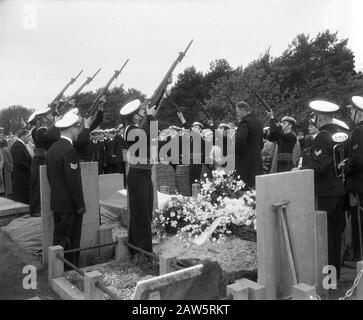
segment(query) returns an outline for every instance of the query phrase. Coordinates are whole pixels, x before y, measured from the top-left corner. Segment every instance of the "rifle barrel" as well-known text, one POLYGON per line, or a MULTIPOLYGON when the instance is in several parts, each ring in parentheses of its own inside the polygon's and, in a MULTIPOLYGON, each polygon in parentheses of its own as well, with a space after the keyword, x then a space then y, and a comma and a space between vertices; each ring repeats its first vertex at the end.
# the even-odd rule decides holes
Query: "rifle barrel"
POLYGON ((271 112, 271 108, 268 106, 267 105, 265 102, 256 90, 248 84, 248 82, 243 78, 242 78, 244 82, 247 87, 256 97, 260 102, 266 110, 266 111, 271 112))
POLYGON ((120 69, 115 71, 113 76, 111 77, 107 83, 101 90, 94 101, 89 109, 87 110, 86 115, 87 118, 94 115, 97 109, 99 100, 105 93, 111 84, 120 74, 125 67, 129 60, 130 59, 127 59, 120 69))
POLYGON ((73 84, 78 78, 81 74, 82 72, 83 74, 83 68, 76 77, 71 79, 71 84, 73 84))

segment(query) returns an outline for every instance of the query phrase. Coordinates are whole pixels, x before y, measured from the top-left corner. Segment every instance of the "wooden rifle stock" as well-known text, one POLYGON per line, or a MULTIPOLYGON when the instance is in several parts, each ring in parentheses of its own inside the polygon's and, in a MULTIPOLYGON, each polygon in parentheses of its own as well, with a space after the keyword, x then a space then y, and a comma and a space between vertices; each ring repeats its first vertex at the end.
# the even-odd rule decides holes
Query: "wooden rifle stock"
POLYGON ((98 106, 99 101, 102 96, 104 95, 111 84, 120 74, 128 62, 129 60, 128 58, 120 69, 115 71, 113 76, 111 77, 107 83, 101 90, 98 94, 96 98, 86 113, 86 118, 88 118, 92 116, 96 113, 98 106))
POLYGON ((67 99, 58 110, 58 116, 64 115, 68 110, 68 106, 69 102, 77 97, 86 85, 88 85, 91 81, 95 80, 94 79, 101 70, 101 68, 100 67, 92 77, 87 77, 86 81, 84 81, 80 87, 72 94, 72 96, 67 99))
POLYGON ((243 81, 247 87, 252 93, 259 101, 263 106, 266 110, 267 112, 271 112, 272 110, 265 102, 256 90, 248 84, 248 83, 243 77, 242 79, 243 81))
MULTIPOLYGON (((194 40, 191 40, 186 48, 183 52, 179 52, 179 54, 177 58, 173 63, 169 69, 159 85, 153 94, 148 103, 149 107, 153 107, 153 106, 158 104, 160 101, 168 84, 168 81, 172 74, 172 73, 178 64, 178 63, 182 61, 193 41, 194 40)), ((146 115, 142 120, 141 122, 141 126, 145 123, 146 119, 146 115)), ((156 115, 159 109, 160 108, 157 108, 156 113, 156 115)))
POLYGON ((71 78, 69 82, 66 85, 52 101, 49 105, 49 108, 51 108, 51 112, 53 113, 55 108, 56 108, 57 104, 55 103, 58 101, 62 98, 64 93, 68 88, 71 85, 75 82, 83 71, 82 69, 75 78, 71 78))

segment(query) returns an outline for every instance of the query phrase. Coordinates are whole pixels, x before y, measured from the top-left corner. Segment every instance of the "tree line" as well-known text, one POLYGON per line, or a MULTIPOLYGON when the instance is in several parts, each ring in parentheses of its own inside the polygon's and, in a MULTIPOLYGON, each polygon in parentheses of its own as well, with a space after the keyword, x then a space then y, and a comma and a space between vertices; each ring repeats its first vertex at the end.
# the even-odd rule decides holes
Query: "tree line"
MULTIPOLYGON (((175 103, 180 108, 188 122, 200 121, 206 122, 206 117, 201 108, 205 108, 216 123, 225 122, 236 122, 236 116, 233 104, 241 100, 247 101, 252 107, 254 112, 261 120, 266 119, 263 106, 245 85, 243 78, 262 96, 267 105, 271 107, 278 118, 287 115, 295 117, 301 130, 306 130, 309 112, 307 106, 309 101, 316 98, 327 99, 341 106, 349 105, 351 95, 363 95, 363 74, 354 70, 354 54, 348 47, 348 39, 339 39, 338 34, 325 31, 312 38, 308 35, 298 34, 279 57, 272 57, 269 49, 264 53, 245 67, 232 68, 226 59, 219 59, 211 62, 208 71, 204 73, 198 70, 193 66, 187 68, 177 76, 177 80, 161 103, 158 115, 159 128, 163 129, 172 124, 181 125, 177 117, 175 103)), ((122 85, 108 91, 105 109, 104 121, 101 128, 108 128, 117 126, 123 120, 119 114, 119 110, 124 104, 133 99, 138 98, 142 100, 146 98, 145 94, 134 88, 125 90, 122 85)), ((26 120, 33 110, 14 105, 0 111, 0 126, 5 128, 6 134, 21 127, 22 119, 26 120)), ((77 105, 82 113, 93 101, 100 89, 95 92, 89 92, 81 93, 77 99, 77 105)), ((348 113, 343 107, 337 116, 344 120, 348 120, 348 113)))

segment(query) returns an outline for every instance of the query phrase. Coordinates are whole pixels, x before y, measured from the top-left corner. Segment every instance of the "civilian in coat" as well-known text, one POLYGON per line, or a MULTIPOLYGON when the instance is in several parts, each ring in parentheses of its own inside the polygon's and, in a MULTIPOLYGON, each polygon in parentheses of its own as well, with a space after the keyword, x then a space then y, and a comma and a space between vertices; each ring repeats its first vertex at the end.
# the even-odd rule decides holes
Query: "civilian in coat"
POLYGON ((239 120, 240 121, 236 132, 235 143, 235 167, 236 171, 235 173, 237 177, 239 176, 245 182, 247 186, 251 188, 255 186, 255 176, 263 173, 261 152, 263 145, 263 126, 260 120, 251 114, 251 110, 249 104, 243 101, 237 103, 236 108, 236 113, 239 120))
POLYGON ((10 149, 12 145, 16 140, 15 136, 14 138, 10 138, 8 142, 8 146, 2 148, 2 152, 4 159, 4 176, 5 192, 5 196, 9 198, 10 197, 12 196, 12 177, 11 179, 13 168, 13 160, 11 154, 10 149))
POLYGON ((29 205, 29 197, 31 174, 31 157, 27 149, 26 145, 30 138, 30 134, 28 130, 24 129, 19 129, 16 134, 17 140, 13 144, 10 150, 13 159, 14 165, 12 175, 13 199, 16 201, 24 203, 29 205))

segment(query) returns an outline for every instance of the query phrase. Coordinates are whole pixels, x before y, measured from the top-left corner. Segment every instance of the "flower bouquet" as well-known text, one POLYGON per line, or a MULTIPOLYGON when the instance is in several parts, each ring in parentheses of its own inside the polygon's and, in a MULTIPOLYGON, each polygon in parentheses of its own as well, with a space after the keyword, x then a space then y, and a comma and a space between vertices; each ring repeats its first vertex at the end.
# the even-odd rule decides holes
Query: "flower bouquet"
POLYGON ((202 183, 201 191, 197 198, 185 197, 179 195, 171 198, 168 202, 164 203, 162 207, 155 211, 154 218, 154 227, 158 235, 158 239, 163 239, 169 234, 173 235, 178 234, 181 241, 192 241, 210 227, 217 218, 221 217, 219 224, 211 235, 211 240, 214 241, 232 234, 239 236, 245 240, 256 241, 256 196, 255 191, 245 191, 243 181, 236 179, 231 175, 226 175, 219 172, 213 172, 213 177, 211 180, 207 179, 202 183))

